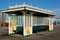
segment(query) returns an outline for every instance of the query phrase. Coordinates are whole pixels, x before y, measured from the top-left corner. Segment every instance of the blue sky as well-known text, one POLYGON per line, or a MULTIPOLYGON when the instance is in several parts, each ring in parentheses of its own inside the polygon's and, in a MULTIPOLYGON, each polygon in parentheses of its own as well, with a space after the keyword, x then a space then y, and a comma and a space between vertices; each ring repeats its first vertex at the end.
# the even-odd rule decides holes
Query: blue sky
POLYGON ((59 18, 60 16, 60 0, 0 0, 0 10, 2 10, 6 9, 10 6, 13 6, 17 4, 20 5, 18 4, 23 4, 24 2, 29 5, 33 4, 31 5, 41 8, 48 9, 54 11, 56 14, 56 16, 54 17, 59 18))

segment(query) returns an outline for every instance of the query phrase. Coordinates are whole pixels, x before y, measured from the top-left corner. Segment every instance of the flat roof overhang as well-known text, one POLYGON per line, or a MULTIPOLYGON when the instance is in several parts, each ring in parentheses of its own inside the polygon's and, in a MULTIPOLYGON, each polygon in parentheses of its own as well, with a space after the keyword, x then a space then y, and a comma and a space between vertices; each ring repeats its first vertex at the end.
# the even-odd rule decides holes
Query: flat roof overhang
POLYGON ((2 13, 4 13, 8 12, 6 13, 11 12, 18 11, 27 10, 40 13, 46 14, 54 16, 57 15, 52 12, 41 10, 29 7, 17 7, 19 8, 15 8, 4 10, 2 10, 2 13))

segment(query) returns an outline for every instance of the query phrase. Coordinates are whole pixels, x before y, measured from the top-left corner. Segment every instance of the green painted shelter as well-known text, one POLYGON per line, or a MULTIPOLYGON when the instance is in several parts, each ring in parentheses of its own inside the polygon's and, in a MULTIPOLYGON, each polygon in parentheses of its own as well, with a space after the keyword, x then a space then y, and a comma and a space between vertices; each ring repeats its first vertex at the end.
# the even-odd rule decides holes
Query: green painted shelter
POLYGON ((9 9, 5 10, 4 9, 1 13, 3 14, 1 15, 4 15, 3 19, 5 20, 2 20, 10 25, 8 26, 9 32, 7 33, 11 34, 14 33, 18 34, 22 34, 23 36, 30 35, 31 35, 35 32, 45 31, 43 30, 47 31, 46 30, 50 31, 53 30, 53 23, 54 19, 53 21, 55 15, 53 11, 48 10, 41 8, 35 7, 31 5, 26 5, 25 3, 21 5, 11 6, 9 6, 9 9))

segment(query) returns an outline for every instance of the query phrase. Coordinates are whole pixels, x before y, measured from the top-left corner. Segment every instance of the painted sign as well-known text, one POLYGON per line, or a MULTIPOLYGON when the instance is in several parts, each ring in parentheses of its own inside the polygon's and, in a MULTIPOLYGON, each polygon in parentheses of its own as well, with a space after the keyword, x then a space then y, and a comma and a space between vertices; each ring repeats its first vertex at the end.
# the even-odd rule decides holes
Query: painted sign
POLYGON ((32 19, 30 15, 29 15, 25 17, 24 20, 24 25, 25 23, 24 30, 24 36, 32 35, 32 19))
POLYGON ((50 31, 53 30, 53 19, 51 17, 49 20, 49 29, 50 31))
POLYGON ((15 25, 16 23, 15 19, 11 19, 10 17, 9 28, 9 34, 10 34, 14 33, 14 29, 15 31, 16 29, 15 25))
POLYGON ((33 34, 32 33, 32 27, 30 26, 31 27, 27 26, 26 25, 25 32, 25 36, 33 34))

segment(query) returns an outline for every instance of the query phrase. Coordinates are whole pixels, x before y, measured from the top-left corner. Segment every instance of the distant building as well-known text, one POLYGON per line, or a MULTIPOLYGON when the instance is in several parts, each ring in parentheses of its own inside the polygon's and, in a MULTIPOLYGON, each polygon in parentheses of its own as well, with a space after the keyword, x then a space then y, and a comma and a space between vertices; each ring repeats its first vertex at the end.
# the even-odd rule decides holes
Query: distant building
POLYGON ((59 24, 60 26, 60 18, 56 18, 54 22, 54 24, 59 24))
POLYGON ((2 14, 0 10, 0 27, 2 24, 2 14))
POLYGON ((10 5, 9 9, 1 11, 3 15, 4 14, 5 14, 4 19, 3 17, 4 21, 9 28, 9 34, 16 33, 20 33, 24 35, 22 36, 32 35, 34 32, 39 31, 45 30, 52 31, 53 29, 53 23, 54 19, 53 21, 55 15, 53 11, 48 10, 41 8, 35 7, 31 5, 26 5, 25 3, 21 5, 11 6, 10 5))

